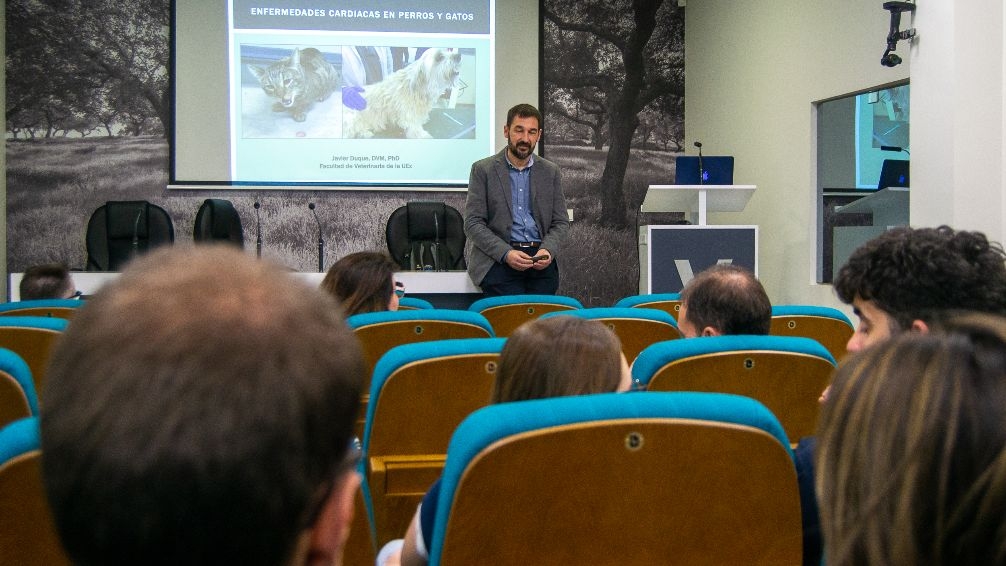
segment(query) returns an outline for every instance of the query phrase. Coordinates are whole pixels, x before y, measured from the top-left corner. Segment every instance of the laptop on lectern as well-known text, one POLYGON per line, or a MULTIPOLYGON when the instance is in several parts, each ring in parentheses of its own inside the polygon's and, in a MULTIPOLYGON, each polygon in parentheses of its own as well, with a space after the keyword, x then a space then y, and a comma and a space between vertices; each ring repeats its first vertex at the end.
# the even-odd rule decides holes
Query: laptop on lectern
POLYGON ((733 185, 734 156, 702 156, 702 177, 700 182, 699 169, 699 156, 676 156, 676 163, 675 184, 682 185, 733 185))
POLYGON ((878 185, 878 190, 890 187, 910 187, 909 178, 909 167, 910 161, 906 160, 902 160, 884 159, 878 185))

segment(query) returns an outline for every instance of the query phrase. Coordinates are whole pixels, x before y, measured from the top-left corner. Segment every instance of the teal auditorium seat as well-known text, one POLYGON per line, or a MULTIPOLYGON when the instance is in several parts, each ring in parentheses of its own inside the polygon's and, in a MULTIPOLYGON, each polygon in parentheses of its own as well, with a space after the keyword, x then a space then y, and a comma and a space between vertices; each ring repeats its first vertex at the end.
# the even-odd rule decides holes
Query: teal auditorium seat
POLYGON ((0 316, 0 347, 9 349, 20 355, 29 366, 37 394, 43 394, 46 371, 52 350, 69 323, 66 319, 51 317, 13 316, 0 316))
POLYGON ((4 518, 0 523, 0 547, 3 563, 24 566, 57 566, 70 564, 59 540, 42 484, 40 459, 41 453, 38 424, 38 417, 29 417, 12 422, 0 430, 0 517, 4 518))
POLYGON ((0 304, 0 316, 36 316, 65 318, 70 319, 79 307, 84 305, 85 301, 76 299, 37 299, 11 302, 0 304))
POLYGON ((842 311, 829 307, 806 305, 779 305, 772 308, 771 334, 779 336, 800 336, 815 339, 827 348, 837 361, 847 354, 846 346, 855 331, 854 325, 842 311))
POLYGON ((38 415, 38 400, 30 369, 26 363, 19 355, 5 348, 0 348, 0 427, 19 419, 38 415))
POLYGON ((389 540, 402 537, 423 495, 440 475, 450 438, 457 426, 472 412, 488 404, 496 374, 498 359, 505 342, 504 338, 471 338, 427 342, 394 347, 379 359, 372 379, 363 440, 365 501, 378 549, 389 540))
POLYGON ((634 388, 652 391, 700 391, 736 394, 751 397, 760 401, 776 415, 785 428, 788 436, 794 440, 813 434, 819 411, 819 397, 829 382, 836 364, 834 358, 821 344, 808 338, 794 337, 734 335, 696 338, 659 343, 645 349, 636 359, 632 369, 634 388))
POLYGON ((763 405, 749 398, 711 393, 613 393, 497 404, 476 411, 459 426, 450 442, 435 514, 430 552, 432 565, 489 563, 503 565, 554 564, 642 565, 661 564, 800 564, 801 556, 800 507, 795 469, 787 437, 776 418, 763 405))
POLYGON ((657 342, 677 339, 681 337, 676 320, 665 311, 656 309, 625 307, 601 307, 557 312, 545 314, 542 318, 554 316, 576 316, 600 321, 612 329, 621 341, 623 352, 630 365, 643 349, 657 342))
POLYGON ((509 337, 515 329, 526 322, 536 319, 549 312, 564 311, 582 309, 583 305, 575 298, 558 295, 544 295, 527 294, 491 297, 480 299, 474 302, 469 306, 468 311, 478 312, 487 318, 492 325, 496 336, 509 337))
POLYGON ((680 293, 654 293, 652 294, 640 294, 624 297, 616 302, 613 306, 618 307, 643 308, 651 308, 663 310, 672 316, 677 320, 681 302, 680 293))
POLYGON ((431 309, 435 308, 433 304, 427 300, 406 296, 399 299, 399 310, 414 310, 431 309))

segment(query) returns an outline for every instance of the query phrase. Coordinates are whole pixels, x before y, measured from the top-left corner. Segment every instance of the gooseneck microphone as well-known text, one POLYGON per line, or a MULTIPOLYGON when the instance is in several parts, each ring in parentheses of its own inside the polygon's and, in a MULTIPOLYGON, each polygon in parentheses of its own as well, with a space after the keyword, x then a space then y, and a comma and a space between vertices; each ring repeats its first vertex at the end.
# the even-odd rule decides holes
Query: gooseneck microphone
POLYGON ((258 201, 254 201, 254 206, 256 217, 256 252, 257 258, 261 258, 262 250, 262 238, 261 229, 260 214, 259 210, 261 205, 258 201))
POLYGON ((698 150, 698 156, 699 178, 699 184, 703 185, 705 180, 704 177, 705 177, 704 173, 702 151, 702 143, 698 141, 694 141, 694 145, 698 150))
POLYGON ((316 221, 318 228, 318 270, 320 273, 324 273, 324 242, 321 222, 317 212, 315 204, 312 201, 308 206, 312 212, 316 221))
POLYGON ((439 263, 439 244, 439 231, 438 214, 434 210, 433 216, 435 231, 434 249, 433 250, 434 256, 433 260, 434 266, 434 271, 441 271, 439 263))
POLYGON ((134 221, 134 227, 131 244, 134 258, 139 254, 139 240, 138 236, 139 224, 143 211, 142 206, 138 211, 136 217, 134 221))

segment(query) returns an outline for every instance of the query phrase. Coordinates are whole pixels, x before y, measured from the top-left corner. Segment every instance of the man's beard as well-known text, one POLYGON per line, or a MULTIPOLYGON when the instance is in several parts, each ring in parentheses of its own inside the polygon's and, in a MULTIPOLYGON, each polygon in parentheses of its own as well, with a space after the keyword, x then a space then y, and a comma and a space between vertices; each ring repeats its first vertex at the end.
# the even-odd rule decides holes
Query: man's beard
POLYGON ((535 146, 532 144, 525 142, 519 142, 515 145, 508 140, 508 148, 511 154, 512 155, 521 160, 527 159, 533 151, 535 146))

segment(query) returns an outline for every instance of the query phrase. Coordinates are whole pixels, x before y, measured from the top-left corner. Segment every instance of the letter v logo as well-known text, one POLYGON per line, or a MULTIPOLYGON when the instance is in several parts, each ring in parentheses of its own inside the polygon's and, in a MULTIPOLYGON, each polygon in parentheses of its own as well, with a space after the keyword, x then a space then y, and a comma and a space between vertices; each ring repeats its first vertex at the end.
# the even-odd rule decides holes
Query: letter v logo
MULTIPOLYGON (((677 271, 677 272, 682 283, 682 289, 694 278, 694 274, 690 260, 684 259, 673 260, 677 271)), ((732 264, 732 259, 720 259, 715 263, 718 265, 728 265, 732 264)))

